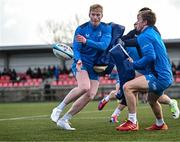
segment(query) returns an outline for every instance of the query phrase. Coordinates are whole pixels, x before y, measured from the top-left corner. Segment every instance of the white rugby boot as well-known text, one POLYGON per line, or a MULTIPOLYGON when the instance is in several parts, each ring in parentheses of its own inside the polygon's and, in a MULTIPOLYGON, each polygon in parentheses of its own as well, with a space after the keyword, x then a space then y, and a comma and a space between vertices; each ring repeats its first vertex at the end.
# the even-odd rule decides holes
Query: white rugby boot
POLYGON ((57 123, 58 120, 62 111, 63 110, 61 110, 56 107, 55 107, 52 112, 51 115, 51 117, 50 117, 53 122, 57 123))
POLYGON ((72 131, 77 129, 71 127, 68 120, 66 120, 62 118, 58 120, 57 125, 59 127, 65 130, 69 130, 72 131))
POLYGON ((177 101, 174 99, 172 100, 172 104, 170 104, 170 107, 172 115, 174 119, 178 119, 180 114, 180 110, 179 110, 177 101))

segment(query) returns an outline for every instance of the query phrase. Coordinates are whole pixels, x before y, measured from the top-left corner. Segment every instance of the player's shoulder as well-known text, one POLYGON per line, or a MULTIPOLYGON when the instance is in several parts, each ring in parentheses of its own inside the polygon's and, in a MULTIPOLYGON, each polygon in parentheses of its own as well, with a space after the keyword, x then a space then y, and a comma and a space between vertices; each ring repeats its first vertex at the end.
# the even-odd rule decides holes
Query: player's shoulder
POLYGON ((110 23, 101 22, 101 25, 106 26, 110 26, 112 24, 110 23))
POLYGON ((101 22, 100 25, 101 23, 101 28, 106 28, 104 29, 108 28, 111 28, 112 26, 112 24, 110 23, 101 22))
POLYGON ((152 29, 151 28, 147 28, 145 29, 139 34, 138 39, 141 40, 145 40, 147 38, 151 37, 152 29))
POLYGON ((89 24, 89 22, 86 22, 82 24, 78 27, 82 29, 88 26, 89 24))
POLYGON ((112 25, 109 23, 102 22, 99 24, 101 24, 99 28, 100 29, 106 33, 108 32, 109 33, 113 32, 112 31, 112 25))
POLYGON ((82 33, 87 30, 87 28, 89 24, 89 22, 85 22, 87 23, 84 23, 80 25, 76 28, 76 33, 82 33))

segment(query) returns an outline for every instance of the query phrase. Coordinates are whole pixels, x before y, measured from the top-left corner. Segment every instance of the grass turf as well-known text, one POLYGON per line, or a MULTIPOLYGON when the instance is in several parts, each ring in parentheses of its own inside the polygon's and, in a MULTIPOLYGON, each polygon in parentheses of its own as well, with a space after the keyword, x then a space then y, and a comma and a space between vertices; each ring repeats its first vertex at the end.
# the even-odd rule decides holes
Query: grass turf
MULTIPOLYGON (((49 118, 52 110, 59 102, 47 103, 5 103, 0 104, 0 141, 180 141, 180 119, 175 120, 172 118, 169 106, 163 104, 163 112, 165 120, 169 127, 169 131, 146 131, 143 129, 154 123, 155 119, 150 108, 148 104, 143 104, 139 103, 138 108, 138 117, 140 128, 140 130, 136 132, 120 132, 115 130, 115 127, 120 124, 113 124, 109 123, 109 117, 118 103, 115 101, 110 101, 107 105, 102 111, 98 111, 97 108, 98 102, 94 101, 89 103, 85 109, 78 114, 71 120, 72 126, 76 128, 76 131, 65 131, 57 128, 55 123, 51 122, 49 118)), ((126 119, 127 113, 127 108, 122 113, 119 119, 121 122, 126 119)))

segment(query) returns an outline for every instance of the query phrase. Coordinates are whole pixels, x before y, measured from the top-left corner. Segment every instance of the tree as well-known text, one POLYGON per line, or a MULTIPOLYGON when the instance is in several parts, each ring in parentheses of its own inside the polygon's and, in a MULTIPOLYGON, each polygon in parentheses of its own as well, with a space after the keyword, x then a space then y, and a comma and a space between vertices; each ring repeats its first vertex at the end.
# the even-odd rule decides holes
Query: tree
MULTIPOLYGON (((80 20, 78 16, 79 15, 75 15, 75 20, 73 21, 68 21, 67 23, 63 22, 58 22, 54 20, 47 20, 44 24, 39 26, 39 32, 41 37, 45 42, 45 43, 49 44, 58 43, 63 43, 71 45, 72 43, 73 36, 75 28, 79 25, 80 21, 80 20)), ((64 60, 59 60, 60 62, 60 69, 66 71, 64 70, 69 70, 69 68, 66 64, 70 64, 68 63, 73 61, 66 61, 66 63, 65 62, 64 60)))
POLYGON ((43 24, 45 25, 40 25, 39 28, 39 32, 41 37, 46 43, 50 44, 60 42, 58 43, 62 43, 71 44, 72 42, 73 35, 75 28, 75 26, 76 28, 78 24, 79 26, 80 21, 78 15, 75 15, 75 20, 73 21, 68 21, 67 23, 63 22, 58 22, 54 20, 48 20, 43 24))

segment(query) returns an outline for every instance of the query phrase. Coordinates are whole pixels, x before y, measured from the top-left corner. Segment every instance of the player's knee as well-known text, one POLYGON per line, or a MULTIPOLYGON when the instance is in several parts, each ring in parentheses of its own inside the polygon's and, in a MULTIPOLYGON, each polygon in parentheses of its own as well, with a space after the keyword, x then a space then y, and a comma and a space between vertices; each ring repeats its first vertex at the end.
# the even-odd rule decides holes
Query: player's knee
POLYGON ((153 102, 152 101, 148 101, 149 105, 152 106, 153 106, 153 102))
POLYGON ((87 96, 88 100, 93 100, 96 94, 94 93, 87 93, 87 96))
POLYGON ((84 93, 88 92, 90 89, 91 88, 87 85, 84 85, 83 87, 83 84, 80 88, 81 92, 84 93))
POLYGON ((149 97, 148 98, 148 102, 150 106, 155 106, 153 105, 157 102, 155 101, 149 97))
POLYGON ((123 89, 124 93, 128 95, 130 91, 130 87, 128 83, 126 83, 123 85, 123 89))

